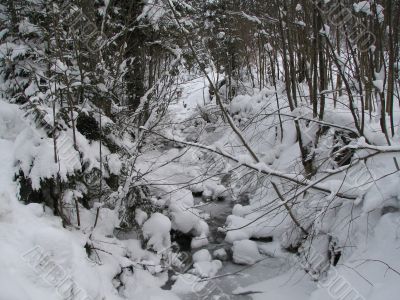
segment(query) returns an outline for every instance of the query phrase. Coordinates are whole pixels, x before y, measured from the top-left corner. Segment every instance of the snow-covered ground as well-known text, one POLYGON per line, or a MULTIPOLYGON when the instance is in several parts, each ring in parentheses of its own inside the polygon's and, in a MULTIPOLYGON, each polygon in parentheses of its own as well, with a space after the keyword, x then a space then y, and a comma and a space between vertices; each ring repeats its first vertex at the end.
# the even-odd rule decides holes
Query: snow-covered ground
MULTIPOLYGON (((318 194, 307 203, 299 205, 294 212, 304 219, 304 226, 316 228, 316 235, 300 249, 300 257, 282 250, 282 246, 287 247, 299 237, 299 233, 293 230, 293 223, 284 208, 275 209, 276 195, 264 180, 257 178, 242 179, 247 170, 239 165, 251 160, 230 128, 215 115, 215 103, 209 101, 207 90, 201 86, 203 81, 197 78, 184 86, 181 100, 169 108, 171 117, 179 116, 179 123, 164 130, 166 138, 187 142, 193 142, 230 153, 239 159, 239 164, 225 159, 216 158, 206 151, 185 145, 171 144, 164 150, 157 149, 152 155, 160 168, 147 177, 150 182, 169 183, 159 187, 170 200, 185 203, 182 208, 194 215, 186 221, 183 215, 172 219, 173 227, 185 232, 190 232, 197 217, 206 221, 209 226, 208 241, 197 246, 213 251, 217 249, 225 248, 232 252, 232 260, 247 267, 225 262, 215 277, 213 272, 209 273, 211 285, 221 295, 239 299, 328 299, 382 299, 382 294, 388 299, 397 299, 400 280, 399 241, 400 215, 398 211, 400 194, 397 190, 399 179, 391 155, 372 157, 364 167, 350 169, 347 173, 332 176, 321 185, 335 192, 340 191, 360 197, 355 201, 344 201, 318 194), (228 196, 222 202, 214 201, 196 203, 191 194, 199 191, 212 197, 217 191, 228 196), (336 266, 331 266, 328 273, 319 273, 324 268, 330 247, 341 252, 336 266), (225 241, 213 239, 219 225, 226 233, 225 241), (248 203, 243 202, 238 195, 247 190, 253 191, 248 203), (206 113, 217 121, 209 123, 199 121, 206 113), (273 237, 274 243, 261 242, 264 237, 273 237), (227 220, 214 223, 218 215, 227 220), (225 174, 231 174, 231 179, 224 182, 225 174), (202 177, 207 166, 209 178, 202 177), (373 170, 366 176, 365 169, 373 170), (214 212, 218 212, 211 218, 207 217, 214 212), (248 240, 262 238, 257 242, 248 240), (269 210, 277 212, 268 215, 269 210)), ((276 110, 273 90, 255 91, 254 96, 237 96, 230 105, 229 111, 244 129, 245 137, 267 167, 287 174, 296 174, 302 171, 300 156, 293 123, 284 118, 284 134, 281 142, 276 141, 280 134, 276 115, 270 119, 263 117, 276 110)), ((326 107, 326 121, 349 130, 354 130, 350 113, 347 107, 326 107)), ((367 122, 365 131, 370 143, 383 146, 387 143, 379 132, 379 121, 375 116, 367 122)), ((195 299, 199 294, 185 286, 180 277, 172 289, 186 299, 195 299)), ((313 136, 316 128, 311 125, 304 127, 303 142, 313 136)), ((330 142, 323 140, 316 156, 324 157, 329 149, 323 147, 330 142)), ((310 112, 305 105, 293 114, 307 116, 310 112)), ((193 270, 197 276, 205 275, 193 270)), ((203 286, 204 291, 212 289, 203 286)), ((290 115, 288 110, 282 112, 290 115)))
MULTIPOLYGON (((29 127, 24 124, 22 113, 17 106, 1 101, 0 106, 0 269, 0 300, 82 299, 179 299, 173 293, 159 289, 166 280, 165 276, 159 276, 157 271, 142 266, 159 264, 159 257, 142 249, 139 241, 135 240, 118 241, 112 234, 117 220, 116 213, 103 208, 98 225, 93 231, 95 211, 81 210, 81 230, 63 228, 61 219, 53 214, 50 209, 38 204, 25 205, 18 201, 16 183, 13 179, 16 169, 15 153, 22 149, 16 149, 18 140, 29 127), (95 251, 97 260, 90 260, 86 251, 95 251)), ((25 149, 25 151, 32 151, 35 149, 25 149)))
MULTIPOLYGON (((49 209, 37 204, 24 205, 18 201, 16 183, 13 179, 16 171, 16 153, 20 156, 30 149, 18 149, 30 129, 24 122, 18 106, 0 102, 0 296, 0 300, 27 299, 166 299, 277 299, 283 300, 356 299, 374 300, 397 299, 400 292, 400 225, 398 177, 393 162, 393 155, 374 157, 366 165, 373 170, 362 192, 353 188, 366 178, 357 178, 351 173, 354 182, 347 180, 345 186, 340 185, 344 177, 332 176, 323 186, 330 190, 364 195, 356 200, 344 201, 318 193, 309 198, 310 203, 297 203, 293 210, 307 228, 317 228, 314 238, 304 243, 298 255, 283 250, 299 239, 299 232, 293 229, 293 223, 282 205, 276 208, 276 196, 270 185, 272 179, 265 179, 259 174, 248 174, 248 168, 244 167, 251 159, 234 134, 217 112, 215 103, 209 100, 208 89, 203 78, 197 78, 182 85, 181 99, 171 105, 161 132, 166 138, 152 137, 137 161, 136 170, 146 181, 153 197, 153 204, 165 212, 149 215, 143 211, 136 211, 136 222, 142 226, 146 245, 135 239, 118 240, 112 232, 118 223, 117 213, 102 207, 98 226, 94 229, 96 210, 81 210, 81 229, 64 228, 59 217, 53 215, 49 209), (194 261, 180 274, 176 273, 172 276, 166 272, 162 252, 174 242, 168 234, 172 230, 188 236, 194 261), (340 251, 340 258, 337 265, 320 277, 321 269, 325 266, 326 255, 334 244, 340 251), (205 149, 187 146, 193 142, 228 153, 237 158, 238 162, 222 158, 205 149), (216 122, 204 122, 209 117, 216 122), (392 171, 392 175, 379 178, 392 171)), ((237 96, 228 107, 235 120, 244 130, 245 136, 261 160, 260 170, 269 169, 296 176, 302 168, 293 122, 285 122, 283 139, 278 143, 280 133, 276 118, 263 118, 276 109, 273 90, 265 89, 250 96, 237 96)), ((326 121, 343 126, 352 127, 348 111, 327 107, 331 110, 326 121)), ((380 135, 374 133, 378 124, 371 120, 367 129, 368 138, 379 146, 384 144, 380 135)), ((323 156, 326 150, 321 147, 316 155, 323 156)))

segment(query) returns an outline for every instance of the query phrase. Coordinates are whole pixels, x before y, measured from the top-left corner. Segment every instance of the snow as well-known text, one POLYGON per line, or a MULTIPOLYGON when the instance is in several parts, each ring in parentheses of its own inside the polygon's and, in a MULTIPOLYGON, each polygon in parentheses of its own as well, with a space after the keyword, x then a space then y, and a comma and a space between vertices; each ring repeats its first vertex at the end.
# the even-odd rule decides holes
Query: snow
MULTIPOLYGON (((360 1, 360 2, 353 4, 354 11, 358 13, 363 13, 367 15, 373 15, 373 12, 371 7, 371 3, 368 1, 360 1)), ((377 19, 381 22, 385 19, 384 18, 383 8, 380 4, 376 4, 377 19)))
POLYGON ((207 236, 204 234, 200 234, 202 235, 193 238, 191 242, 191 248, 194 249, 200 248, 205 246, 209 244, 209 242, 207 236))
MULTIPOLYGON (((12 49, 11 55, 10 53, 10 58, 11 60, 15 60, 19 57, 23 56, 24 55, 30 50, 28 46, 26 45, 19 45, 12 49)), ((9 42, 8 44, 10 44, 9 42)))
POLYGON ((199 276, 202 277, 212 277, 216 275, 219 270, 220 268, 221 270, 222 265, 221 261, 217 260, 214 260, 210 261, 201 261, 194 263, 193 268, 194 266, 194 273, 199 276))
POLYGON ((157 28, 158 28, 158 24, 160 19, 164 16, 165 12, 165 9, 161 3, 160 4, 158 0, 147 0, 140 16, 137 17, 137 20, 146 19, 157 28))
POLYGON ((222 198, 226 197, 228 192, 226 187, 213 181, 212 181, 209 180, 204 183, 204 187, 203 196, 209 198, 215 199, 222 198))
POLYGON ((371 185, 371 186, 366 193, 363 200, 363 210, 365 213, 386 207, 391 207, 399 209, 400 207, 400 202, 398 196, 400 193, 400 189, 399 185, 400 179, 398 174, 394 174, 379 181, 379 185, 375 184, 371 185))
MULTIPOLYGON (((288 273, 277 272, 270 280, 262 281, 258 278, 243 284, 244 279, 239 280, 241 284, 249 286, 235 292, 262 292, 250 294, 253 299, 329 299, 323 286, 318 286, 314 276, 309 276, 303 269, 318 271, 318 266, 305 263, 303 257, 299 258, 284 250, 283 247, 295 246, 302 237, 301 231, 297 229, 268 183, 256 176, 241 180, 248 170, 245 164, 267 173, 298 174, 302 172, 300 156, 294 128, 285 118, 283 143, 276 142, 276 132, 271 130, 274 121, 259 121, 255 127, 251 123, 245 132, 245 136, 262 160, 260 164, 255 164, 251 157, 241 148, 233 135, 227 134, 227 128, 217 128, 212 135, 207 133, 196 135, 194 140, 210 149, 220 149, 233 156, 239 163, 230 165, 230 169, 239 165, 228 193, 230 197, 235 197, 236 193, 251 190, 249 203, 233 203, 232 214, 227 217, 226 224, 220 231, 226 233, 225 241, 228 248, 232 243, 233 259, 236 264, 255 264, 259 274, 269 273, 263 262, 266 258, 280 262, 282 269, 291 268, 288 273), (255 242, 248 239, 261 237, 272 238, 272 243, 255 242), (273 213, 267 214, 270 209, 273 213)), ((380 156, 369 159, 366 165, 358 164, 349 171, 345 183, 342 175, 333 175, 319 186, 332 191, 331 195, 312 192, 304 199, 300 196, 292 208, 294 215, 301 220, 313 219, 312 223, 304 222, 303 227, 313 226, 315 233, 313 243, 304 243, 303 254, 311 247, 325 259, 333 244, 343 252, 336 270, 346 278, 356 290, 369 290, 373 299, 383 291, 380 287, 373 291, 357 273, 361 272, 369 281, 372 277, 378 286, 384 276, 380 269, 377 276, 372 275, 373 268, 365 265, 380 264, 383 270, 386 266, 378 262, 363 263, 357 260, 361 257, 379 257, 385 262, 396 260, 392 254, 375 255, 384 252, 382 243, 376 242, 379 248, 373 253, 369 251, 367 246, 383 233, 374 233, 383 212, 386 216, 394 213, 398 207, 398 198, 399 192, 396 186, 399 180, 397 175, 382 177, 389 172, 395 172, 393 163, 386 163, 393 158, 389 155, 384 158, 380 156), (358 201, 338 199, 332 196, 339 190, 358 197, 358 201), (367 176, 365 168, 372 168, 374 173, 367 176), (321 214, 321 208, 330 208, 321 214), (356 272, 348 269, 349 264, 356 272)), ((253 96, 239 96, 234 98, 229 109, 235 121, 257 118, 257 113, 262 109, 274 111, 275 107, 265 108, 270 93, 254 92, 253 96)), ((352 118, 347 109, 339 104, 336 108, 328 106, 325 122, 338 125, 344 129, 355 130, 352 118)), ((372 121, 366 126, 365 130, 368 141, 380 146, 373 146, 370 150, 387 151, 398 149, 396 145, 390 147, 386 146, 385 139, 378 136, 379 124, 372 121)), ((212 198, 213 192, 207 185, 215 186, 220 182, 207 180, 203 183, 194 185, 189 190, 197 192, 203 192, 203 196, 212 198)), ((303 127, 304 141, 311 143, 317 131, 315 124, 307 125, 301 121, 303 127)), ((327 146, 316 149, 316 155, 322 159, 329 151, 329 140, 335 131, 322 138, 321 144, 327 146)), ((367 144, 355 141, 351 146, 362 157, 372 152, 360 149, 367 144)), ((214 257, 222 261, 227 253, 222 247, 212 251, 214 257)), ((387 284, 388 295, 395 294, 396 288, 392 283, 397 280, 391 277, 387 284)), ((300 109, 292 114, 298 116, 310 116, 308 109, 300 109)), ((396 242, 392 239, 387 240, 390 249, 396 249, 396 242)), ((200 152, 195 152, 191 159, 201 160, 200 152)), ((178 140, 185 137, 178 133, 171 136, 178 140)), ((193 170, 193 174, 188 172, 187 179, 196 175, 197 169, 193 170)), ((386 224, 380 230, 392 228, 397 226, 386 224)), ((283 183, 279 188, 286 192, 286 188, 283 183)), ((222 280, 223 284, 228 284, 231 279, 222 280)), ((204 263, 209 267, 209 255, 204 263)), ((190 222, 180 218, 186 226, 190 222)), ((211 247, 200 243, 197 247, 211 247)), ((219 274, 225 273, 225 264, 219 274)), ((190 293, 187 285, 182 285, 186 287, 185 293, 190 293)), ((211 274, 202 274, 197 271, 199 277, 211 274)), ((177 281, 181 286, 182 281, 180 277, 177 281)), ((176 111, 185 112, 175 106, 176 111)), ((317 175, 315 181, 323 176, 317 175)), ((330 164, 328 170, 334 170, 330 164)), ((183 206, 187 211, 191 208, 183 206)), ((202 241, 198 238, 192 241, 202 241)), ((192 127, 189 131, 193 134, 192 127)))
POLYGON ((137 223, 137 224, 141 226, 148 218, 148 214, 139 208, 138 207, 135 211, 135 220, 137 223))
POLYGON ((383 92, 384 90, 384 80, 378 79, 380 80, 375 80, 373 81, 373 85, 377 88, 379 92, 383 92))
POLYGON ((54 148, 52 139, 48 138, 43 138, 41 133, 36 132, 30 128, 26 128, 16 137, 15 144, 15 158, 20 164, 21 170, 24 172, 25 176, 30 178, 32 182, 32 187, 35 189, 39 189, 41 180, 54 177, 58 174, 62 180, 67 180, 67 176, 74 174, 75 170, 80 169, 81 165, 78 152, 72 147, 72 142, 67 135, 61 134, 58 140, 58 162, 56 163, 54 159, 54 148))
MULTIPOLYGON (((138 161, 138 169, 147 174, 145 179, 150 183, 152 193, 158 197, 157 202, 159 206, 166 207, 171 221, 171 228, 193 237, 191 243, 193 248, 199 248, 208 244, 209 228, 202 212, 195 207, 194 199, 191 191, 188 186, 190 182, 199 176, 200 172, 200 168, 193 165, 192 159, 197 154, 173 148, 160 153, 159 151, 150 151, 141 157, 138 161), (151 183, 155 183, 153 188, 151 183)), ((174 110, 182 108, 174 106, 174 110)))
MULTIPOLYGON (((379 120, 368 118, 364 138, 356 139, 346 147, 354 152, 353 164, 346 172, 336 173, 337 167, 333 160, 325 161, 331 150, 335 130, 330 130, 320 137, 320 147, 313 149, 322 171, 308 181, 301 174, 303 170, 291 116, 284 118, 282 143, 276 119, 264 117, 275 110, 270 101, 275 95, 275 91, 265 89, 246 96, 236 96, 228 107, 235 121, 243 130, 245 137, 260 158, 259 164, 254 161, 227 126, 220 119, 213 124, 196 123, 200 113, 212 110, 203 78, 197 78, 183 85, 181 99, 171 105, 165 117, 184 124, 166 126, 162 132, 178 141, 193 141, 205 146, 200 150, 155 139, 139 155, 132 178, 141 175, 149 187, 156 214, 135 207, 134 217, 148 245, 144 250, 139 239, 118 240, 113 236, 120 219, 118 212, 101 203, 94 203, 91 211, 80 206, 81 226, 64 228, 59 217, 54 216, 50 208, 34 203, 24 205, 17 200, 17 183, 12 180, 19 167, 32 182, 34 188, 38 188, 42 180, 60 174, 62 180, 84 167, 89 171, 100 167, 99 144, 77 133, 78 152, 71 147, 72 130, 61 131, 60 140, 68 146, 58 150, 60 164, 53 163, 52 140, 23 117, 17 105, 0 102, 0 239, 0 288, 4 299, 62 299, 55 288, 32 268, 34 250, 46 254, 49 260, 70 276, 79 290, 88 294, 91 299, 177 299, 176 294, 191 297, 205 286, 210 278, 229 292, 239 286, 232 294, 248 295, 254 299, 309 300, 329 299, 332 288, 328 283, 338 277, 366 300, 397 299, 399 292, 399 249, 400 203, 399 176, 392 157, 399 158, 398 133, 394 136, 392 146, 388 146, 383 135, 379 133, 379 120), (165 263, 165 251, 171 247, 171 229, 190 236, 193 255, 193 267, 186 273, 177 275, 171 291, 161 291, 168 278, 165 263), (291 199, 293 185, 272 175, 282 175, 310 184, 319 181, 318 186, 329 191, 324 193, 310 189, 305 193, 299 191, 295 200, 288 201, 293 214, 304 228, 314 233, 307 240, 288 215, 287 211, 271 187, 271 177, 287 199, 291 199), (324 274, 332 250, 341 252, 339 263, 324 274), (217 176, 203 180, 202 174, 229 173, 235 169, 227 185, 217 176), (222 276, 218 282, 215 277, 243 267, 234 265, 255 265, 239 273, 245 276, 222 276), (209 150, 217 150, 231 155, 233 161, 219 160, 209 150), (226 233, 225 241, 215 241, 214 228, 221 225, 220 233, 226 233), (386 152, 357 163, 356 157, 364 157, 376 151, 386 152), (338 191, 353 195, 355 199, 343 199, 335 195, 338 191), (295 248, 300 245, 297 256, 285 251, 285 247, 295 248), (100 213, 97 227, 93 228, 97 207, 100 213), (251 241, 251 238, 269 238, 272 242, 251 241), (309 260, 308 253, 315 253, 320 260, 309 260), (233 262, 220 262, 227 259, 231 249, 233 262), (202 198, 193 196, 193 192, 203 192, 202 198), (92 255, 87 255, 85 246, 92 248, 92 255), (207 169, 211 163, 215 169, 207 169)), ((347 109, 339 104, 334 108, 327 104, 325 121, 354 131, 354 123, 347 109)), ((293 112, 301 124, 303 141, 311 147, 318 128, 299 117, 311 118, 307 107, 293 112)), ((110 174, 123 174, 125 159, 104 148, 103 157, 110 174)), ((65 189, 62 201, 72 207, 82 194, 75 190, 65 189)), ((375 88, 383 89, 378 75, 375 88)), ((70 218, 76 225, 76 218, 73 213, 70 218)), ((278 96, 283 101, 284 95, 279 92, 278 96)))
POLYGON ((193 254, 192 258, 194 262, 210 262, 212 259, 211 255, 207 249, 202 249, 200 250, 199 250, 193 254))
POLYGON ((221 249, 218 249, 213 252, 213 256, 218 259, 222 261, 227 260, 228 256, 226 250, 223 248, 219 248, 221 249))
POLYGON ((153 288, 149 289, 146 289, 140 293, 138 293, 134 294, 135 299, 152 300, 179 300, 180 298, 171 292, 153 288))
MULTIPOLYGON (((135 274, 125 274, 123 280, 126 284, 134 281, 135 285, 120 288, 120 294, 112 283, 115 277, 121 272, 121 268, 131 266, 146 260, 158 264, 160 260, 157 256, 141 248, 139 240, 118 241, 112 234, 118 220, 118 213, 105 207, 101 207, 97 228, 93 229, 96 208, 92 212, 81 207, 81 229, 64 228, 59 217, 54 216, 51 209, 41 204, 32 203, 27 205, 22 204, 17 198, 17 183, 12 179, 19 166, 29 169, 25 163, 33 160, 31 152, 44 143, 27 127, 17 106, 0 101, 0 120, 0 201, 0 238, 2 246, 0 250, 0 277, 1 299, 29 299, 33 300, 46 299, 60 300, 73 297, 69 293, 75 292, 76 299, 101 299, 119 300, 126 299, 168 299, 175 300, 180 298, 170 292, 161 290, 160 286, 164 283, 164 279, 158 279, 148 271, 140 269, 140 265, 135 266, 135 274), (96 250, 92 250, 94 255, 89 257, 84 247, 89 244, 96 250)), ((156 217, 154 222, 162 225, 161 232, 170 227, 169 220, 156 217)), ((48 151, 36 155, 48 155, 47 162, 43 157, 42 167, 52 160, 48 151)), ((76 196, 73 191, 66 191, 64 199, 71 199, 76 196)), ((148 232, 152 233, 154 229, 150 222, 148 232)), ((45 169, 41 169, 40 176, 46 175, 45 169)))
POLYGON ((168 217, 160 213, 154 213, 143 225, 143 234, 145 239, 148 239, 147 246, 152 248, 156 251, 160 252, 170 247, 171 242, 170 239, 171 222, 168 217))
MULTIPOLYGON (((238 295, 248 292, 256 292, 251 295, 253 300, 263 300, 267 299, 282 300, 294 299, 299 300, 309 300, 312 292, 315 288, 315 283, 313 283, 307 275, 299 271, 292 272, 289 272, 271 279, 248 286, 245 288, 238 288, 232 293, 238 295)), ((330 299, 328 298, 317 298, 320 299, 330 299)))
POLYGON ((22 120, 22 115, 17 106, 12 104, 7 103, 3 101, 0 102, 1 107, 0 112, 0 138, 6 140, 14 140, 16 137, 23 129, 26 126, 22 120))
POLYGON ((206 281, 201 282, 199 277, 195 275, 186 273, 178 276, 176 281, 173 286, 172 289, 173 292, 179 294, 192 294, 196 292, 196 290, 200 290, 200 291, 207 285, 206 281))
POLYGON ((9 31, 9 29, 5 28, 6 29, 2 29, 0 32, 0 39, 4 39, 3 38, 9 31))
POLYGON ((39 27, 32 24, 27 20, 25 19, 21 21, 20 20, 19 27, 19 32, 22 34, 39 33, 40 29, 39 27))
POLYGON ((251 16, 243 12, 242 13, 243 17, 248 20, 248 21, 257 23, 258 24, 262 24, 260 20, 256 17, 255 16, 251 16))
POLYGON ((253 228, 251 227, 245 226, 250 222, 246 219, 232 215, 227 217, 227 231, 228 229, 225 239, 226 242, 232 243, 238 240, 241 240, 248 239, 252 236, 253 228))
POLYGON ((111 174, 118 175, 120 174, 122 167, 122 163, 117 154, 113 153, 108 156, 108 167, 111 174))
MULTIPOLYGON (((76 132, 76 136, 77 146, 79 150, 82 154, 82 158, 81 159, 83 163, 87 169, 87 171, 91 171, 95 168, 100 170, 100 145, 98 141, 90 141, 84 137, 80 132, 76 132)), ((110 154, 109 150, 103 146, 102 149, 102 154, 106 156, 110 154)), ((69 144, 71 144, 69 136, 65 141, 69 140, 69 144)))
POLYGON ((205 228, 204 229, 202 225, 203 221, 199 218, 198 214, 195 210, 188 208, 183 207, 176 204, 172 204, 174 205, 170 205, 171 216, 173 224, 173 228, 178 230, 184 233, 187 233, 193 230, 197 236, 198 235, 207 232, 206 224, 204 224, 205 228))
POLYGON ((244 206, 240 204, 235 204, 232 211, 232 215, 240 217, 244 217, 242 216, 249 214, 251 211, 251 207, 249 206, 244 206))
POLYGON ((283 251, 281 243, 277 241, 273 241, 271 242, 259 245, 258 244, 258 248, 261 254, 270 256, 271 257, 280 257, 284 258, 287 257, 288 254, 283 251))
POLYGON ((256 242, 249 240, 242 240, 238 241, 234 241, 232 249, 233 253, 233 261, 238 264, 242 264, 249 265, 256 263, 258 260, 262 259, 262 257, 259 252, 258 247, 256 242))

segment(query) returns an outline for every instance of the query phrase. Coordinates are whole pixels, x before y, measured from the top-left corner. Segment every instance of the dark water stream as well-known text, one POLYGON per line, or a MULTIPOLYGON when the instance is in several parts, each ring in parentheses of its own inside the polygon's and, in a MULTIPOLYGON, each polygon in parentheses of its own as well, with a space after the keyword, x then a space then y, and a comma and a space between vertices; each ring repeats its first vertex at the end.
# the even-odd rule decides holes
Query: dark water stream
MULTIPOLYGON (((222 248, 226 250, 228 256, 226 260, 222 261, 222 267, 219 271, 212 279, 204 279, 201 289, 199 284, 194 283, 190 288, 194 292, 187 292, 177 295, 183 300, 229 299, 233 300, 240 299, 246 300, 251 298, 250 294, 235 295, 233 291, 240 287, 245 287, 249 285, 263 281, 276 276, 286 271, 287 267, 282 259, 271 257, 267 257, 258 263, 252 266, 244 266, 233 263, 231 259, 231 244, 225 242, 225 234, 218 229, 226 224, 226 218, 231 215, 233 206, 237 203, 246 205, 247 199, 237 202, 233 202, 229 197, 221 201, 217 200, 204 201, 201 197, 195 197, 195 208, 210 216, 206 221, 208 223, 210 232, 207 245, 201 248, 195 249, 190 249, 191 236, 182 234, 177 232, 171 232, 172 241, 178 244, 178 248, 189 256, 189 262, 183 273, 190 273, 191 265, 191 255, 195 252, 201 249, 208 249, 212 256, 214 251, 222 248)), ((168 272, 169 279, 162 288, 170 291, 175 282, 177 273, 175 269, 168 272)), ((139 238, 135 232, 120 232, 115 234, 119 239, 139 238)), ((269 241, 257 241, 260 245, 269 241)), ((251 292, 257 293, 256 290, 251 292)))

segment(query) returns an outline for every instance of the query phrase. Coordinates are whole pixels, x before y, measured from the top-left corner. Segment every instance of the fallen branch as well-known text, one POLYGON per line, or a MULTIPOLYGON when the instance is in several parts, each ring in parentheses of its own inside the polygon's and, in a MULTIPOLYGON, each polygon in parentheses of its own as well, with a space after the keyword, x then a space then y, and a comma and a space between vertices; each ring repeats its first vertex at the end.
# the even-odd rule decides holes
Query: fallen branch
POLYGON ((256 154, 247 142, 241 132, 237 127, 229 114, 225 108, 220 96, 219 91, 211 79, 202 63, 198 57, 197 53, 193 47, 193 46, 187 32, 181 23, 179 19, 178 14, 171 0, 168 1, 169 6, 174 16, 176 22, 188 45, 197 63, 208 82, 212 90, 215 95, 217 103, 219 106, 221 111, 228 122, 229 125, 234 132, 240 140, 243 145, 247 150, 256 162, 260 162, 260 161, 256 154))
POLYGON ((345 131, 348 131, 355 134, 358 138, 359 137, 359 133, 355 130, 351 129, 351 128, 335 124, 324 121, 314 119, 305 117, 303 116, 298 116, 282 113, 280 114, 283 116, 288 117, 300 120, 303 120, 316 123, 321 125, 336 128, 341 129, 345 131))
POLYGON ((274 182, 271 182, 272 185, 279 198, 282 202, 289 215, 298 228, 300 228, 305 235, 308 235, 308 233, 295 217, 291 209, 283 197, 278 188, 274 182))
MULTIPOLYGON (((274 170, 268 167, 263 163, 254 164, 246 162, 242 162, 237 158, 219 149, 196 143, 179 140, 173 138, 167 137, 161 134, 150 130, 142 126, 140 129, 149 132, 172 142, 180 143, 185 145, 190 146, 196 147, 219 155, 229 159, 241 165, 263 174, 272 176, 290 181, 297 184, 305 187, 302 192, 311 188, 330 195, 334 194, 339 197, 345 199, 354 200, 358 197, 351 195, 343 194, 318 184, 322 181, 322 180, 336 173, 330 173, 326 176, 321 179, 314 181, 307 179, 302 176, 294 175, 283 173, 279 171, 274 170), (297 179, 299 178, 303 180, 297 179)), ((341 169, 337 173, 344 171, 341 169)), ((288 202, 288 200, 284 202, 288 202)))
POLYGON ((223 274, 207 278, 204 278, 197 281, 197 282, 210 281, 208 280, 218 279, 224 277, 236 275, 250 268, 251 268, 257 264, 269 258, 271 258, 267 256, 255 262, 240 269, 234 272, 228 273, 223 274))

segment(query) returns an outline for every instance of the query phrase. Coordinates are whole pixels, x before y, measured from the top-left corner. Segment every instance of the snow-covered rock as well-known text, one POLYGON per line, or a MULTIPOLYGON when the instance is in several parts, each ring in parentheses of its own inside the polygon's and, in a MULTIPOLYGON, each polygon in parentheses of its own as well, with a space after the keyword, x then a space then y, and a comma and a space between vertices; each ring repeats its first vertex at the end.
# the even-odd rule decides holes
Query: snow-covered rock
POLYGON ((148 219, 148 214, 139 208, 138 207, 135 211, 135 219, 136 223, 140 226, 148 219))
POLYGON ((143 225, 143 232, 144 238, 148 240, 147 242, 147 246, 153 248, 156 252, 164 250, 169 247, 170 247, 171 243, 170 238, 171 222, 168 217, 160 213, 154 213, 143 225))
POLYGON ((249 206, 242 206, 241 204, 237 204, 233 207, 232 214, 239 217, 242 217, 247 214, 251 212, 251 207, 249 206))
POLYGON ((199 237, 194 237, 191 242, 191 248, 194 249, 200 248, 204 246, 208 245, 209 242, 207 236, 203 234, 204 235, 197 236, 199 237))
POLYGON ((219 248, 221 249, 218 249, 213 252, 213 256, 218 259, 222 261, 223 261, 227 260, 228 256, 226 250, 223 248, 219 248))
POLYGON ((200 262, 205 261, 210 262, 212 259, 210 252, 206 249, 202 249, 200 250, 199 250, 193 254, 192 258, 194 262, 200 262))
POLYGON ((216 275, 219 270, 222 266, 222 262, 218 260, 214 260, 210 261, 200 261, 195 263, 194 266, 194 272, 201 277, 211 277, 216 275))
POLYGON ((262 258, 262 257, 258 249, 257 243, 253 241, 249 240, 242 240, 240 241, 235 241, 232 248, 233 254, 233 261, 238 264, 242 264, 249 265, 253 264, 262 258))

